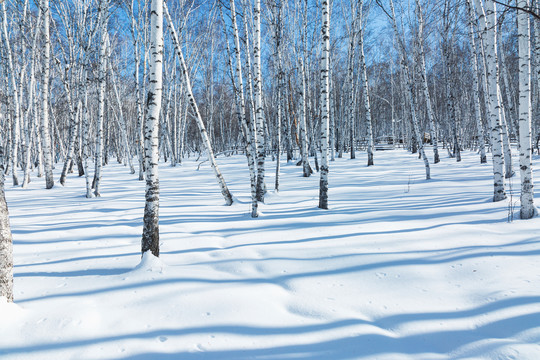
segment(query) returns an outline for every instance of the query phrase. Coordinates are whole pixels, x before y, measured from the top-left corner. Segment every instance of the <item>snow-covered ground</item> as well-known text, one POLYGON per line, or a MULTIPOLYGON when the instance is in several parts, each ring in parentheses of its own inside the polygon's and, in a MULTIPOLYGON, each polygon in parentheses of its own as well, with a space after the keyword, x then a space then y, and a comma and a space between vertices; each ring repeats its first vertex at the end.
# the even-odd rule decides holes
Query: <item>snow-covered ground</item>
MULTIPOLYGON (((331 163, 329 210, 318 210, 318 174, 302 179, 300 166, 283 164, 280 193, 269 191, 260 219, 249 218, 249 178, 244 156, 218 157, 224 176, 237 201, 231 208, 226 206, 207 162, 201 165, 192 158, 176 168, 161 165, 161 258, 139 256, 145 186, 119 164, 105 167, 101 199, 85 199, 83 179, 71 174, 66 186, 45 190, 43 180, 34 180, 27 190, 6 186, 14 243, 16 305, 0 303, 0 359, 149 359, 393 359, 540 359, 540 218, 519 221, 519 173, 511 181, 513 196, 506 201, 493 204, 491 164, 480 165, 477 154, 465 152, 461 164, 447 158, 432 167, 432 180, 425 182, 423 162, 402 150, 375 153, 375 167, 366 168, 365 153, 357 154, 357 160, 339 159, 331 163)), ((267 161, 267 186, 274 189, 274 163, 267 161)))

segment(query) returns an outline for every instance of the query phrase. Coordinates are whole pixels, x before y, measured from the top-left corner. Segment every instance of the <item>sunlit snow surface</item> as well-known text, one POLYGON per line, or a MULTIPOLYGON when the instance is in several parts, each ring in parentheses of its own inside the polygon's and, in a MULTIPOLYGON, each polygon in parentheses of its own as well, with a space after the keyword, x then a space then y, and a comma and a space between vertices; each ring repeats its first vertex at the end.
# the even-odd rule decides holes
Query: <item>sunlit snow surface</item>
POLYGON ((318 209, 318 174, 304 179, 299 166, 282 163, 280 193, 273 192, 275 163, 267 159, 267 196, 258 219, 250 219, 249 180, 245 156, 217 157, 236 203, 226 207, 208 162, 201 165, 193 157, 180 166, 160 165, 161 199, 160 220, 161 258, 146 257, 141 261, 140 246, 145 185, 125 167, 115 163, 104 168, 101 198, 85 199, 84 180, 71 173, 64 188, 58 184, 51 190, 44 190, 44 179, 33 178, 28 190, 6 186, 14 243, 16 306, 0 302, 0 359, 138 359, 142 360, 177 359, 412 359, 540 359, 540 218, 519 221, 519 172, 510 182, 513 196, 506 201, 493 204, 491 163, 480 165, 478 154, 465 152, 461 164, 446 157, 431 169, 432 180, 424 181, 424 162, 402 150, 375 153, 375 167, 366 167, 365 153, 357 154, 357 160, 338 159, 330 164, 329 211, 318 209), (513 207, 514 221, 508 223, 513 207))

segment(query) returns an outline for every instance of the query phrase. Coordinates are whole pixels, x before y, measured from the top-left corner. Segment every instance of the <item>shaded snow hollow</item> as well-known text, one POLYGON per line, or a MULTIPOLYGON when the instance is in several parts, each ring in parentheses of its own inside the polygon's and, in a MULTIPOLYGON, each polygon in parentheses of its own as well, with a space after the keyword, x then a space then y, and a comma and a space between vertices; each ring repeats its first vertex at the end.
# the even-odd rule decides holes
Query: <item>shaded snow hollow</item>
MULTIPOLYGON (((447 158, 432 167, 432 180, 425 181, 422 160, 401 150, 375 153, 375 167, 365 167, 365 153, 357 154, 357 160, 338 159, 330 164, 329 211, 318 210, 318 174, 302 179, 300 167, 282 162, 281 192, 269 192, 258 219, 249 218, 249 179, 245 157, 218 157, 222 172, 237 202, 226 207, 208 163, 200 165, 190 158, 180 167, 161 165, 160 258, 140 253, 145 186, 119 164, 104 167, 102 198, 84 199, 84 179, 69 175, 66 186, 45 190, 42 179, 34 179, 26 190, 6 186, 14 241, 15 305, 0 300, 0 356, 2 360, 56 359, 123 359, 146 360, 175 359, 385 359, 389 360, 486 359, 540 359, 540 218, 524 221, 514 218, 519 215, 519 177, 509 180, 509 199, 498 203, 491 202, 493 185, 490 165, 480 165, 478 154, 465 152, 461 164, 447 158)), ((267 160, 267 187, 274 185, 273 163, 267 160)))

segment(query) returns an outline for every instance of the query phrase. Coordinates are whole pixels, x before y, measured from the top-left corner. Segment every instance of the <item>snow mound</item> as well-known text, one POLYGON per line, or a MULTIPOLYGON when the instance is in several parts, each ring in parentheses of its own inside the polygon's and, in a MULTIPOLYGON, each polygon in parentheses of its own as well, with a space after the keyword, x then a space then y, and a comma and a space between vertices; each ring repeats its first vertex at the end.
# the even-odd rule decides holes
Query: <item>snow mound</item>
POLYGON ((143 255, 140 263, 134 268, 133 272, 140 273, 148 272, 159 273, 163 273, 166 266, 159 257, 154 256, 150 251, 146 251, 143 255))
POLYGON ((24 311, 21 307, 14 303, 8 302, 6 297, 0 295, 0 319, 4 322, 12 321, 16 320, 22 316, 24 311))

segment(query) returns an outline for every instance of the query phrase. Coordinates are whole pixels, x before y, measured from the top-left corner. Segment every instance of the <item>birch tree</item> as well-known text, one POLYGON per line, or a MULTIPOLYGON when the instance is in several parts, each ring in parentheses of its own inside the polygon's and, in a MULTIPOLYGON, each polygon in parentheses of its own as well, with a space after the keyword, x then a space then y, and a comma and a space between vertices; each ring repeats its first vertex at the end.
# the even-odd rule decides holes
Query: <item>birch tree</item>
POLYGON ((486 79, 488 94, 488 113, 490 118, 492 155, 494 179, 494 192, 493 201, 496 202, 506 199, 506 194, 504 184, 504 161, 502 151, 501 116, 501 112, 498 81, 497 43, 496 29, 496 8, 493 0, 485 0, 485 10, 481 0, 474 0, 479 23, 481 39, 483 44, 484 56, 486 64, 486 79))
MULTIPOLYGON (((538 211, 534 204, 533 178, 531 164, 531 157, 532 153, 531 142, 531 77, 530 46, 530 26, 528 13, 521 10, 517 10, 518 32, 519 70, 519 137, 521 192, 520 199, 521 201, 520 214, 521 219, 529 219, 537 215, 538 211)), ((517 0, 518 7, 523 9, 528 8, 529 0, 517 0)))
POLYGON ((474 119, 475 119, 480 157, 480 163, 487 163, 487 159, 485 147, 485 138, 484 129, 481 116, 480 95, 480 84, 478 80, 479 71, 477 58, 478 58, 477 48, 475 38, 475 20, 471 2, 471 0, 467 0, 466 3, 467 7, 468 25, 471 54, 471 63, 473 86, 474 119))
POLYGON ((328 158, 329 134, 330 97, 329 75, 330 75, 329 59, 330 55, 330 8, 329 0, 322 0, 322 30, 321 28, 322 42, 321 67, 320 71, 321 91, 320 95, 321 99, 321 133, 320 137, 321 141, 321 160, 320 175, 319 198, 319 208, 324 209, 328 209, 328 175, 329 171, 328 158))
POLYGON ((423 12, 420 0, 415 0, 418 29, 417 44, 420 72, 419 70, 420 80, 420 84, 426 103, 426 107, 431 133, 431 138, 433 146, 434 163, 436 164, 440 162, 440 158, 438 150, 438 142, 437 129, 435 123, 435 116, 433 111, 427 78, 427 73, 425 60, 424 41, 424 23, 423 12))
POLYGON ((13 57, 14 57, 8 32, 8 25, 6 5, 6 1, 2 1, 2 29, 4 50, 6 55, 9 69, 10 90, 8 92, 10 100, 12 117, 11 138, 11 165, 13 184, 15 186, 19 184, 17 173, 17 165, 19 141, 20 123, 20 98, 17 83, 15 66, 13 57))
POLYGON ((0 297, 5 297, 8 302, 13 302, 13 244, 9 221, 9 214, 4 191, 4 175, 5 173, 3 147, 0 143, 0 297))
POLYGON ((105 99, 106 85, 107 63, 108 62, 107 53, 109 6, 109 0, 100 0, 99 12, 101 13, 100 18, 100 32, 101 36, 100 43, 99 64, 98 87, 98 109, 97 130, 96 145, 95 168, 95 174, 94 195, 99 198, 100 194, 100 187, 104 153, 104 134, 103 136, 105 113, 105 99))
MULTIPOLYGON (((398 47, 398 52, 400 57, 400 61, 402 77, 402 81, 407 88, 403 91, 408 103, 407 109, 410 113, 412 121, 414 137, 415 137, 420 155, 424 162, 426 176, 426 180, 431 179, 430 174, 430 166, 425 151, 423 143, 423 138, 420 133, 419 124, 417 116, 415 93, 414 84, 412 80, 408 63, 407 53, 405 47, 404 41, 399 31, 396 18, 393 1, 390 0, 390 13, 385 11, 385 13, 391 21, 395 39, 398 47)), ((414 143, 414 139, 412 139, 413 145, 414 143)))
POLYGON ((52 157, 52 153, 50 140, 49 119, 49 94, 50 66, 50 53, 51 49, 50 34, 50 15, 49 0, 41 0, 41 10, 43 18, 43 35, 44 41, 42 79, 41 90, 41 99, 42 103, 41 114, 41 138, 43 150, 44 164, 45 172, 46 188, 49 189, 54 186, 52 157))
POLYGON ((364 50, 364 25, 362 20, 363 12, 363 2, 360 2, 359 7, 358 19, 359 25, 359 35, 358 39, 359 43, 360 59, 360 70, 363 94, 363 98, 364 110, 366 118, 367 138, 367 166, 371 166, 374 165, 374 154, 373 156, 374 146, 373 131, 371 107, 370 103, 369 86, 364 50))
POLYGON ((210 163, 221 189, 221 192, 227 205, 232 205, 233 201, 233 198, 228 188, 216 161, 203 121, 192 90, 190 77, 177 34, 166 4, 167 3, 163 2, 164 11, 178 59, 180 63, 184 79, 188 101, 194 113, 196 122, 202 139, 206 149, 210 163))
POLYGON ((150 19, 150 51, 149 74, 149 81, 147 101, 146 105, 147 109, 147 116, 145 122, 145 133, 144 131, 146 166, 146 187, 145 198, 144 221, 141 248, 142 253, 149 251, 155 256, 159 256, 159 198, 160 192, 158 172, 158 168, 159 154, 158 150, 159 144, 159 119, 162 101, 163 71, 163 14, 165 5, 163 0, 152 0, 151 4, 150 19))
POLYGON ((253 64, 254 68, 254 82, 255 114, 257 129, 257 200, 260 202, 264 202, 264 196, 266 191, 265 186, 265 153, 264 149, 265 145, 264 132, 264 113, 262 95, 262 80, 261 57, 261 0, 255 0, 254 11, 254 44, 253 48, 254 62, 253 64))

